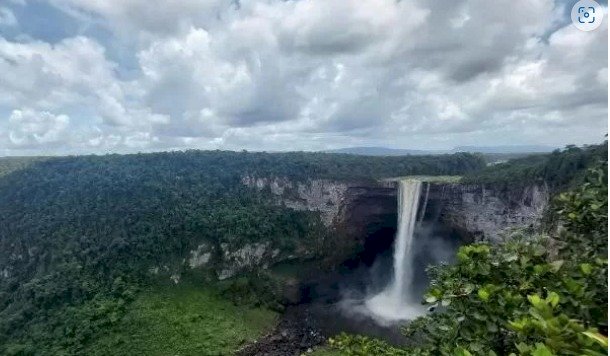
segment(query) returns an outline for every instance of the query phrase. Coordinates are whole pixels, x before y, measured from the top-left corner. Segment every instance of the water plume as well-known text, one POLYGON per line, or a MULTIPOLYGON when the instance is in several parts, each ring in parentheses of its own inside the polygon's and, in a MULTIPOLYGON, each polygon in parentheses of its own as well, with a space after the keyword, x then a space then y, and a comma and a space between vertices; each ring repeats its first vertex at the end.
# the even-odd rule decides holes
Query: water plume
POLYGON ((413 242, 421 189, 421 181, 412 179, 399 180, 398 209, 398 228, 394 244, 393 259, 393 277, 391 283, 380 293, 366 300, 365 305, 372 317, 384 323, 412 319, 424 313, 422 306, 418 303, 411 300, 409 290, 413 282, 414 270, 413 242))

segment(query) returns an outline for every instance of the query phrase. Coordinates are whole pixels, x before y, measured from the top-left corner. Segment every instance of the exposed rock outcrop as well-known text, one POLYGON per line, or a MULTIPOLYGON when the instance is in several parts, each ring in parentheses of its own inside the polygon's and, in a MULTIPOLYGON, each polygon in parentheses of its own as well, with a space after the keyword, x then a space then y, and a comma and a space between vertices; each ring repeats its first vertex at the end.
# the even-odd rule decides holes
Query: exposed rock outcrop
POLYGON ((230 245, 226 243, 221 243, 221 259, 219 268, 217 269, 218 279, 223 280, 231 277, 238 273, 257 268, 267 268, 270 262, 274 261, 280 252, 279 249, 271 249, 269 241, 261 243, 253 243, 247 244, 240 248, 236 249, 231 249, 230 245))
POLYGON ((208 244, 204 243, 199 245, 195 250, 190 251, 190 256, 188 260, 188 264, 191 269, 200 267, 204 266, 209 263, 212 256, 213 250, 208 244))
POLYGON ((550 195, 548 187, 544 184, 527 186, 522 188, 504 189, 500 190, 493 187, 478 185, 466 185, 458 184, 440 185, 432 184, 430 192, 430 200, 439 199, 441 208, 439 220, 444 223, 474 237, 476 241, 485 240, 498 243, 502 237, 502 233, 508 229, 519 227, 539 227, 542 216, 548 205, 550 195))
POLYGON ((338 216, 342 205, 344 205, 347 197, 347 192, 350 188, 351 184, 326 180, 316 179, 305 182, 293 182, 285 178, 277 178, 246 176, 242 178, 242 183, 247 186, 260 190, 267 189, 283 204, 287 207, 296 210, 302 210, 315 211, 319 212, 323 222, 327 226, 331 226, 338 216))

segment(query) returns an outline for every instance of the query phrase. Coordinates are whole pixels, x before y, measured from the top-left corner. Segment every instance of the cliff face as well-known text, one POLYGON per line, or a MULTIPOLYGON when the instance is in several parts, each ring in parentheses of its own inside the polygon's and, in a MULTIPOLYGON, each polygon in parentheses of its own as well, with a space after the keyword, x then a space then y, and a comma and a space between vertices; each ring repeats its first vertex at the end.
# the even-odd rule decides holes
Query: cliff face
POLYGON ((284 205, 289 208, 297 210, 306 210, 319 212, 322 220, 326 226, 331 226, 335 221, 339 215, 342 206, 344 206, 349 198, 348 190, 354 186, 354 184, 324 180, 310 180, 306 182, 293 182, 285 178, 272 177, 274 178, 246 176, 242 178, 242 183, 247 186, 259 190, 263 190, 268 189, 275 198, 277 202, 284 205))
MULTIPOLYGON (((472 240, 497 242, 501 240, 502 232, 514 227, 531 226, 538 226, 543 213, 548 206, 549 196, 548 188, 544 184, 527 186, 523 188, 503 190, 488 186, 453 183, 424 183, 421 199, 419 215, 434 219, 466 235, 472 240)), ((338 233, 337 238, 347 238, 357 243, 373 229, 387 223, 387 219, 396 216, 397 206, 396 202, 397 188, 395 182, 337 182, 326 180, 312 180, 305 182, 294 182, 281 178, 266 178, 244 177, 242 181, 245 185, 261 190, 269 189, 278 203, 293 209, 315 211, 320 212, 324 224, 338 233)))
MULTIPOLYGON (((285 178, 244 176, 241 181, 246 186, 269 193, 276 204, 297 210, 318 212, 329 233, 325 245, 315 247, 324 249, 328 259, 333 263, 339 263, 365 250, 365 244, 376 238, 378 232, 384 231, 381 236, 396 228, 397 212, 397 186, 395 182, 340 182, 328 180, 310 180, 303 182, 295 182, 285 178)), ((462 236, 465 241, 486 241, 497 242, 501 240, 503 231, 514 227, 538 225, 549 200, 549 192, 545 185, 533 185, 522 189, 500 190, 479 185, 467 185, 452 183, 424 183, 418 217, 439 222, 462 236)), ((213 267, 219 279, 225 279, 244 271, 267 267, 283 260, 311 256, 312 251, 285 251, 262 240, 260 243, 232 247, 224 244, 218 249, 203 243, 184 260, 188 268, 213 267)))
POLYGON ((439 221, 469 236, 474 240, 479 241, 484 240, 494 242, 501 241, 503 232, 511 228, 531 226, 535 227, 539 226, 541 218, 549 203, 549 191, 547 185, 533 185, 522 188, 507 190, 501 190, 480 185, 444 184, 431 184, 429 199, 432 204, 439 206, 437 211, 439 221))
POLYGON ((364 243, 365 236, 381 228, 395 225, 397 208, 396 188, 393 182, 339 182, 327 180, 309 180, 305 182, 292 182, 284 178, 258 178, 246 176, 242 180, 243 184, 262 191, 268 189, 277 203, 292 209, 319 212, 322 221, 336 239, 331 246, 348 255, 364 243))

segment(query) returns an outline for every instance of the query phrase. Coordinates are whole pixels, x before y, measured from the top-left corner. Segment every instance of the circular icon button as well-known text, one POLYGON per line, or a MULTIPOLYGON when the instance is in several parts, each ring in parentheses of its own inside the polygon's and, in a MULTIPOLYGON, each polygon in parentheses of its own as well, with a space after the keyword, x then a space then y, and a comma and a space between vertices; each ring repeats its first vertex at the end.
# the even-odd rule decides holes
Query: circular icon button
POLYGON ((579 0, 573 7, 571 13, 571 18, 574 25, 581 31, 591 31, 596 29, 603 23, 604 12, 603 8, 594 0, 579 0))

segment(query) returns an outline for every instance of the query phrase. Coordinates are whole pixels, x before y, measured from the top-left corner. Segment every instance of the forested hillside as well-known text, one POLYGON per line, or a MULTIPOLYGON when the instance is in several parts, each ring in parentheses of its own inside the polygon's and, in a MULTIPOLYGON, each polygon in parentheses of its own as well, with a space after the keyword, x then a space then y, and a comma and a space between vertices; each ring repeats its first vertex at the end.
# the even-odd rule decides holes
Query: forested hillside
POLYGON ((14 171, 20 170, 25 168, 32 164, 48 159, 47 157, 0 157, 0 177, 8 174, 14 171))
POLYGON ((546 183, 554 190, 566 189, 570 184, 574 186, 582 182, 587 168, 606 158, 608 154, 607 141, 601 144, 581 147, 569 146, 561 150, 556 150, 549 154, 535 154, 510 160, 506 162, 490 166, 478 171, 473 171, 465 176, 463 181, 467 183, 493 184, 497 186, 516 186, 534 183, 546 183))
POLYGON ((317 214, 294 211, 272 204, 265 194, 247 188, 240 182, 245 175, 288 177, 296 181, 316 178, 362 180, 414 174, 429 175, 457 175, 480 169, 484 164, 481 157, 467 154, 395 157, 364 157, 315 153, 266 153, 190 151, 166 153, 48 158, 43 160, 11 161, 5 175, 0 178, 0 323, 0 353, 37 354, 45 350, 56 352, 78 353, 91 341, 92 336, 119 321, 125 310, 125 305, 135 298, 135 289, 150 283, 147 270, 183 257, 200 242, 236 244, 258 241, 268 241, 281 245, 305 244, 324 238, 317 214))
MULTIPOLYGON (((580 342, 597 351, 596 345, 576 331, 607 332, 593 304, 608 287, 596 278, 606 269, 603 258, 605 232, 595 227, 608 218, 599 214, 607 208, 607 201, 597 201, 608 192, 605 184, 607 143, 582 148, 572 147, 546 155, 535 155, 488 167, 480 155, 464 154, 429 156, 377 157, 316 153, 264 153, 201 151, 122 155, 0 159, 0 354, 28 355, 49 354, 125 354, 174 349, 186 354, 214 350, 223 355, 264 332, 273 324, 274 316, 266 302, 272 286, 268 280, 243 278, 220 284, 213 278, 186 275, 178 288, 168 288, 168 278, 161 280, 150 273, 150 268, 183 264, 185 256, 201 243, 236 245, 266 241, 294 252, 301 246, 313 247, 328 238, 317 213, 291 210, 273 203, 266 191, 250 189, 241 182, 245 176, 286 177, 297 182, 318 179, 367 181, 380 178, 413 175, 464 175, 464 182, 503 185, 545 182, 556 191, 583 186, 556 203, 556 212, 570 232, 538 240, 515 238, 514 243, 498 249, 483 245, 464 247, 457 266, 432 270, 434 284, 426 300, 448 306, 448 311, 414 323, 410 332, 424 342, 415 352, 426 354, 450 353, 457 346, 469 351, 508 351, 515 342, 524 342, 523 353, 533 352, 542 332, 528 317, 528 300, 543 299, 562 308, 544 313, 562 328, 570 327, 568 342, 580 342), (551 241, 562 243, 558 253, 580 256, 568 263, 568 258, 540 252, 551 241), (528 286, 523 293, 501 294, 522 283, 528 286), (519 267, 514 264, 514 254, 528 257, 519 267), (457 322, 465 315, 476 315, 475 319, 457 322), (489 274, 480 275, 481 268, 488 265, 489 274), (560 324, 578 317, 578 324, 560 324), (590 167, 597 167, 586 177, 584 173, 590 167), (510 344, 498 350, 495 343, 510 344)), ((382 354, 408 354, 414 350, 397 350, 375 340, 345 336, 335 339, 340 351, 363 356, 372 346, 382 354)), ((562 343, 545 345, 553 351, 562 343)))

